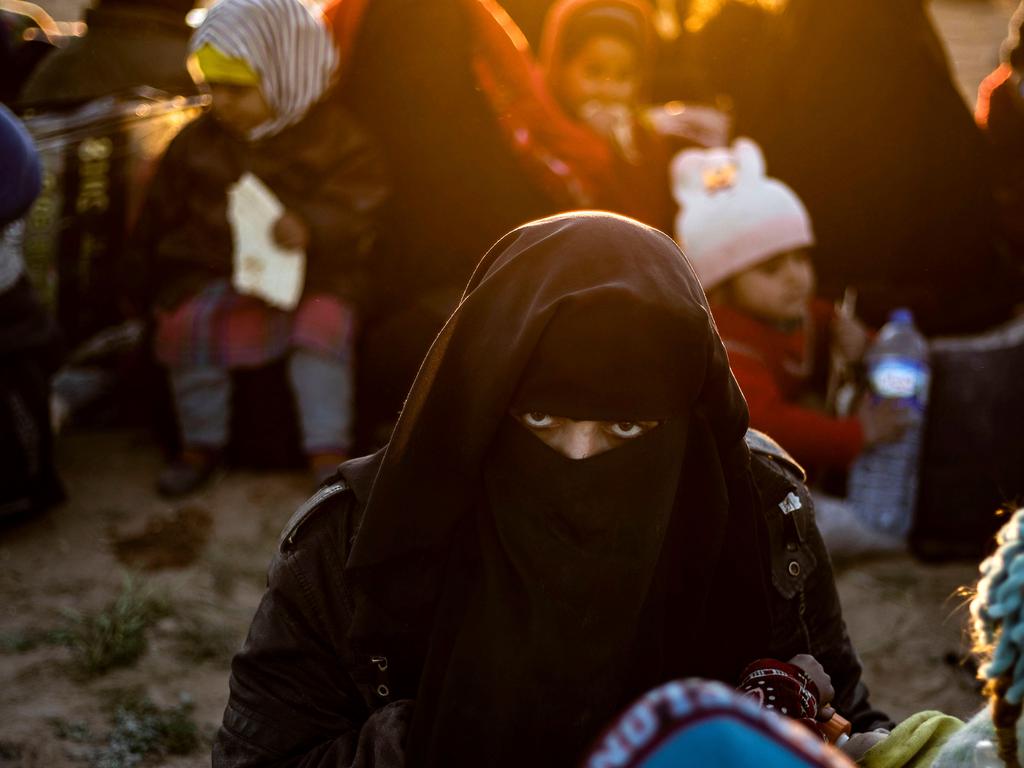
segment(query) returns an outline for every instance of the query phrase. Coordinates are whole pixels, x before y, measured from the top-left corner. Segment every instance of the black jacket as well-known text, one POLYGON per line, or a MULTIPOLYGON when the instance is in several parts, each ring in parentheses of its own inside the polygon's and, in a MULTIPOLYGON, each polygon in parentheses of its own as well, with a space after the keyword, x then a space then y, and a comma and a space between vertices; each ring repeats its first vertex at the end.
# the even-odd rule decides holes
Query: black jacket
MULTIPOLYGON (((404 766, 404 741, 411 718, 416 674, 408 674, 402 659, 350 646, 346 639, 350 613, 343 596, 342 570, 382 453, 343 464, 334 483, 323 487, 296 512, 286 526, 268 574, 268 588, 257 611, 244 646, 233 662, 228 706, 213 751, 213 766, 404 766)), ((886 716, 870 707, 860 665, 845 629, 828 555, 814 521, 812 501, 802 481, 803 471, 780 447, 764 435, 751 431, 746 437, 770 535, 773 589, 773 637, 765 655, 786 660, 799 653, 813 654, 830 675, 836 692, 833 704, 859 731, 893 726, 886 716)))

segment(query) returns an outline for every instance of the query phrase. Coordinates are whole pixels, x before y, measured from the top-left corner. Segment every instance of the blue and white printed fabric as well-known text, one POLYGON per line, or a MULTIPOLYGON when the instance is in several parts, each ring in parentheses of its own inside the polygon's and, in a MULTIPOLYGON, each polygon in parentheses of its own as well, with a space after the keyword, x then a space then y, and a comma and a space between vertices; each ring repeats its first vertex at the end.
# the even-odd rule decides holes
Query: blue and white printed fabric
POLYGON ((651 691, 629 708, 601 737, 583 764, 583 768, 681 768, 714 766, 718 768, 753 766, 760 768, 852 768, 853 764, 840 752, 817 738, 801 724, 760 708, 755 700, 744 696, 718 682, 699 680, 683 680, 665 684, 651 691))

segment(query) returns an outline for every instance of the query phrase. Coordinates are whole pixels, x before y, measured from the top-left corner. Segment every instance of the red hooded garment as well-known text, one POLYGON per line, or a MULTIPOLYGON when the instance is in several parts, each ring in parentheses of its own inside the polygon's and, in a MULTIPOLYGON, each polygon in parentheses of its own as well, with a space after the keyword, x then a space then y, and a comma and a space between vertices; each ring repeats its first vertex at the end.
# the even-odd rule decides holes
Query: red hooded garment
MULTIPOLYGON (((610 156, 611 167, 605 177, 599 180, 596 207, 627 215, 664 231, 671 231, 677 207, 671 198, 668 174, 669 150, 664 141, 643 121, 639 112, 634 115, 633 135, 636 147, 636 157, 630 160, 612 147, 609 142, 584 124, 565 114, 564 109, 561 114, 577 128, 605 145, 610 156)), ((653 63, 655 40, 651 7, 642 0, 562 0, 553 6, 546 17, 540 48, 540 66, 549 90, 554 92, 554 84, 566 63, 566 49, 574 27, 582 16, 605 8, 628 14, 636 19, 641 76, 640 103, 647 102, 653 63)))
POLYGON ((747 401, 752 427, 770 434, 810 470, 847 469, 864 447, 863 431, 857 418, 836 418, 798 403, 808 388, 808 380, 815 364, 815 353, 823 351, 816 339, 827 339, 832 316, 831 304, 820 299, 812 303, 809 320, 798 330, 786 332, 723 304, 713 305, 713 315, 727 350, 731 367, 747 401))

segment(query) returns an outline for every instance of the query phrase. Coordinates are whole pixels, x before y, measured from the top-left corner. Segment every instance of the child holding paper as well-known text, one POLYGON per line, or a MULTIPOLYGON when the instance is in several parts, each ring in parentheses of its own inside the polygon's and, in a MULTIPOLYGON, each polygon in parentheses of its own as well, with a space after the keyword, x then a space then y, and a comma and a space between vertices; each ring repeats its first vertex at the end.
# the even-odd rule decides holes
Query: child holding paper
POLYGON ((212 7, 190 42, 190 70, 212 95, 212 110, 184 128, 170 145, 153 182, 140 227, 157 314, 156 355, 169 370, 185 450, 160 474, 158 490, 169 497, 189 493, 204 483, 216 467, 228 438, 231 368, 262 365, 287 354, 290 385, 296 399, 304 447, 316 477, 327 476, 350 449, 354 302, 358 297, 359 271, 374 234, 374 215, 387 195, 382 163, 373 145, 331 94, 340 58, 318 10, 300 0, 223 0, 212 7), (274 296, 275 280, 260 280, 271 259, 287 267, 288 259, 306 259, 297 269, 305 279, 296 301, 274 296), (240 243, 252 243, 255 234, 271 254, 265 261, 239 249, 240 243), (252 205, 254 188, 268 205, 252 205), (258 211, 280 210, 275 219, 258 211))

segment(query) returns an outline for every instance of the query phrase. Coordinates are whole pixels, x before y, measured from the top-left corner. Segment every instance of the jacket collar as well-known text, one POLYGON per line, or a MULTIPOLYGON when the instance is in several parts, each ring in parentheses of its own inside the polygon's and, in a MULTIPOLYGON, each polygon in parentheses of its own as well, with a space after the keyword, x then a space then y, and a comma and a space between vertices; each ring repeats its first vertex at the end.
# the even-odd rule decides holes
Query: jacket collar
POLYGON ((354 494, 361 508, 365 506, 371 491, 380 466, 382 462, 387 446, 372 454, 347 461, 339 467, 339 471, 354 494))

